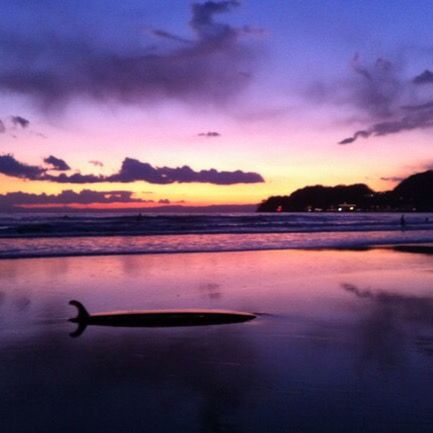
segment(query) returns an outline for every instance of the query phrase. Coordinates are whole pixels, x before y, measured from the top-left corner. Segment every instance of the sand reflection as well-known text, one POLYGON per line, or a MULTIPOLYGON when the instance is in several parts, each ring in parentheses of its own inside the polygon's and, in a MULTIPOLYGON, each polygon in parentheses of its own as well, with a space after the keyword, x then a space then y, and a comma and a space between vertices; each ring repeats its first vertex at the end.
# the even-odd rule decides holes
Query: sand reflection
POLYGON ((19 433, 55 431, 77 432, 85 425, 88 431, 117 432, 121 431, 240 432, 289 431, 322 432, 360 431, 367 433, 382 431, 431 432, 433 423, 433 365, 431 361, 433 335, 433 274, 425 271, 431 269, 431 255, 379 249, 362 251, 288 251, 53 259, 0 262, 0 285, 2 294, 0 341, 0 372, 2 427, 7 432, 19 433), (213 327, 148 329, 95 327, 77 340, 68 338, 75 325, 66 321, 75 311, 66 304, 74 297, 82 300, 91 312, 123 309, 198 308, 227 309, 264 313, 252 322, 213 327), (49 270, 63 260, 69 260, 60 273, 50 274, 49 270))

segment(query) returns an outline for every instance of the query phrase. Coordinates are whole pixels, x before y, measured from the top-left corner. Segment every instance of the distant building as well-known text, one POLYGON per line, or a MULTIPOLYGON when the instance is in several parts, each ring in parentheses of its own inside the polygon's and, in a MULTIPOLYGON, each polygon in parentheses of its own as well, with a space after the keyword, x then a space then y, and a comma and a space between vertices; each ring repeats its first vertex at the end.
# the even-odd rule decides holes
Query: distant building
POLYGON ((342 203, 337 206, 337 211, 340 212, 352 212, 356 211, 357 207, 356 204, 342 203))

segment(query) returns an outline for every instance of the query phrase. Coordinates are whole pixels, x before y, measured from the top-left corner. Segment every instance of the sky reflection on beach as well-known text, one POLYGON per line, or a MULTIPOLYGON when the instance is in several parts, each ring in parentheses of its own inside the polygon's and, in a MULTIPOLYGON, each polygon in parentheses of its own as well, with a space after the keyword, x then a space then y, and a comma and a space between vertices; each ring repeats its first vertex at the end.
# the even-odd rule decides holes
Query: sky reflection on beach
POLYGON ((204 432, 326 432, 357 431, 429 432, 433 426, 433 400, 431 396, 433 381, 433 256, 382 249, 361 251, 282 251, 16 260, 0 260, 0 374, 2 423, 8 432, 173 431, 204 432), (92 312, 123 309, 184 308, 194 307, 243 310, 262 314, 249 323, 192 328, 148 329, 103 328, 90 326, 80 338, 72 339, 67 335, 76 326, 64 320, 75 315, 75 310, 66 303, 73 298, 79 299, 92 312))

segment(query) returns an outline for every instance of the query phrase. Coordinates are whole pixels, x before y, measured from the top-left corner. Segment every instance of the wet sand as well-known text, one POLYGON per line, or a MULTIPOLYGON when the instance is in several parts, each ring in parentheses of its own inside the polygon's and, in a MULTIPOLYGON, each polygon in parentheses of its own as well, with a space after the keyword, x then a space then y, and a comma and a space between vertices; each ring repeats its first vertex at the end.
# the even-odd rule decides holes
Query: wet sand
POLYGON ((366 250, 271 251, 0 260, 0 409, 2 430, 9 433, 50 432, 169 432, 431 432, 433 428, 433 258, 431 247, 406 249, 383 248, 366 250), (75 325, 65 320, 76 313, 67 301, 77 298, 92 312, 116 310, 170 308, 208 308, 236 310, 260 313, 258 319, 245 323, 190 328, 140 329, 90 326, 78 339, 68 337, 75 325))

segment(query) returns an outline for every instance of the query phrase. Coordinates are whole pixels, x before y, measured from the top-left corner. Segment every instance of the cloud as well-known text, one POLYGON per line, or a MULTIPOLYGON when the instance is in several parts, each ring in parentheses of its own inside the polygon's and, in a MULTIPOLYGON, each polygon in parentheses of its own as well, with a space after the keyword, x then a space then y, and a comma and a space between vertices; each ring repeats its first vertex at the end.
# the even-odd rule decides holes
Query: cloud
POLYGON ((171 40, 184 43, 188 43, 188 44, 192 43, 192 41, 178 36, 166 31, 157 29, 151 30, 151 32, 154 36, 156 36, 162 38, 171 40))
MULTIPOLYGON (((65 36, 57 26, 53 34, 41 33, 27 35, 0 33, 0 51, 3 57, 0 66, 0 90, 24 95, 34 100, 43 109, 50 111, 60 108, 76 98, 84 98, 102 102, 135 103, 166 98, 192 102, 224 103, 234 97, 250 80, 242 73, 249 69, 255 56, 253 48, 242 41, 244 37, 248 38, 248 32, 214 20, 217 15, 230 12, 240 4, 236 1, 206 2, 192 4, 192 17, 189 24, 194 36, 191 43, 168 50, 149 50, 138 38, 130 35, 126 42, 116 49, 116 44, 98 41, 98 37, 85 39, 79 34, 65 36)), ((152 34, 177 41, 181 39, 164 30, 155 30, 152 34)))
POLYGON ((224 39, 229 34, 235 32, 230 26, 223 24, 216 24, 213 19, 215 14, 227 12, 231 10, 231 9, 240 5, 239 1, 233 0, 227 0, 218 2, 212 1, 207 1, 203 3, 193 3, 192 8, 192 18, 190 22, 192 28, 196 30, 198 34, 207 37, 223 36, 224 39))
POLYGON ((380 120, 388 118, 399 105, 403 90, 404 84, 400 77, 400 69, 390 61, 382 57, 377 58, 374 62, 364 63, 359 54, 355 54, 349 64, 349 75, 342 77, 335 81, 328 82, 321 80, 312 83, 303 95, 317 103, 331 103, 339 107, 346 106, 353 108, 363 118, 380 120))
POLYGON ((153 167, 151 164, 130 158, 125 158, 118 172, 108 176, 76 173, 69 175, 63 173, 56 175, 49 174, 48 169, 36 166, 32 166, 19 162, 11 155, 0 155, 0 173, 10 176, 33 180, 49 181, 59 183, 73 183, 77 184, 111 182, 115 182, 128 183, 138 181, 143 181, 154 184, 193 183, 208 183, 218 185, 230 185, 242 183, 261 183, 265 181, 260 174, 252 172, 244 172, 240 170, 232 171, 218 171, 214 169, 195 171, 188 166, 172 168, 168 167, 153 167))
POLYGON ((69 175, 62 173, 58 175, 52 175, 45 173, 38 180, 50 181, 58 183, 67 183, 76 184, 95 183, 104 182, 108 181, 105 177, 101 175, 87 174, 76 173, 69 175))
MULTIPOLYGON (((27 129, 31 123, 30 120, 18 115, 13 115, 15 116, 9 116, 4 120, 0 120, 0 133, 4 133, 12 130, 14 135, 17 129, 17 128, 22 129, 27 129)), ((38 135, 42 135, 42 134, 32 131, 34 134, 38 135)), ((1 49, 1 44, 0 47, 1 49)))
POLYGON ((357 138, 361 137, 366 138, 371 134, 367 131, 360 130, 360 131, 355 132, 355 134, 351 137, 346 138, 340 141, 338 144, 343 145, 349 144, 354 142, 357 138))
POLYGON ((431 70, 426 69, 425 71, 417 76, 413 79, 413 83, 418 84, 416 85, 431 84, 433 83, 433 72, 429 71, 431 70))
POLYGON ((160 199, 158 202, 158 203, 163 204, 169 204, 171 203, 169 199, 160 199))
POLYGON ((372 81, 372 77, 368 69, 361 65, 359 53, 356 53, 351 62, 351 66, 355 72, 356 72, 368 80, 372 81))
POLYGON ((38 180, 42 178, 45 174, 46 170, 42 167, 29 165, 20 162, 16 160, 13 156, 9 154, 0 155, 0 173, 8 176, 31 180, 38 180))
POLYGON ((12 115, 11 120, 14 126, 20 127, 24 129, 26 128, 30 125, 30 121, 27 119, 20 116, 13 116, 12 115))
POLYGON ((104 165, 101 161, 95 160, 89 160, 88 162, 93 165, 97 167, 103 167, 104 165))
POLYGON ((358 79, 350 80, 347 90, 347 96, 351 104, 374 118, 386 118, 392 114, 401 96, 403 85, 398 75, 398 72, 395 67, 390 61, 383 58, 378 58, 371 66, 366 66, 362 63, 358 54, 352 59, 351 66, 353 71, 358 75, 358 79))
POLYGON ((220 185, 228 185, 240 183, 256 183, 265 182, 260 174, 244 172, 239 170, 232 172, 222 171, 218 171, 214 169, 197 171, 192 170, 189 166, 185 166, 174 168, 164 167, 156 168, 147 163, 141 162, 135 159, 125 158, 122 164, 120 171, 116 174, 106 177, 106 180, 112 182, 131 182, 141 180, 151 183, 160 184, 183 183, 190 183, 194 182, 201 183, 210 183, 220 185))
POLYGON ((165 175, 148 163, 141 162, 135 159, 125 158, 122 164, 120 171, 117 173, 107 177, 107 181, 114 182, 125 182, 144 181, 155 184, 166 184, 173 183, 173 181, 165 175))
POLYGON ((393 63, 382 58, 377 59, 373 66, 367 67, 362 64, 357 54, 351 62, 352 69, 360 79, 350 83, 348 87, 342 86, 346 95, 348 103, 358 110, 362 116, 367 115, 371 125, 357 131, 351 136, 345 138, 337 143, 342 145, 351 144, 359 139, 392 134, 408 131, 433 127, 433 101, 427 100, 420 101, 413 86, 433 82, 433 72, 426 70, 412 80, 404 79, 393 63))
POLYGON ((221 134, 215 131, 210 131, 206 132, 203 132, 198 134, 198 136, 205 137, 210 137, 208 138, 217 137, 221 136, 221 134))
POLYGON ((0 208, 7 208, 25 206, 34 206, 84 204, 91 204, 96 203, 100 204, 115 203, 152 203, 154 200, 144 200, 132 197, 133 192, 129 191, 96 191, 85 189, 78 193, 71 190, 65 190, 58 194, 35 194, 20 192, 13 192, 5 194, 0 194, 0 208))
POLYGON ((391 134, 418 129, 423 129, 433 127, 433 102, 426 103, 416 106, 410 106, 406 107, 407 114, 388 121, 380 122, 373 125, 366 130, 362 130, 358 131, 351 137, 346 138, 338 143, 341 144, 349 144, 355 142, 359 137, 366 138, 373 136, 385 136, 391 134))
POLYGON ((51 165, 51 170, 64 171, 70 170, 70 166, 63 160, 55 157, 56 156, 51 155, 43 160, 45 163, 51 165))

